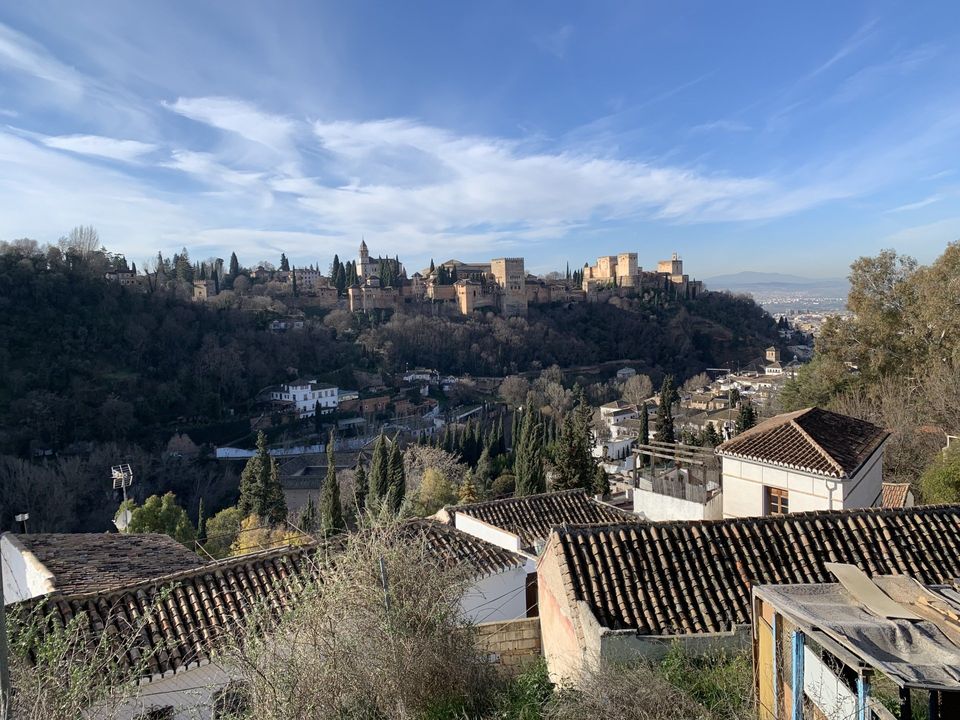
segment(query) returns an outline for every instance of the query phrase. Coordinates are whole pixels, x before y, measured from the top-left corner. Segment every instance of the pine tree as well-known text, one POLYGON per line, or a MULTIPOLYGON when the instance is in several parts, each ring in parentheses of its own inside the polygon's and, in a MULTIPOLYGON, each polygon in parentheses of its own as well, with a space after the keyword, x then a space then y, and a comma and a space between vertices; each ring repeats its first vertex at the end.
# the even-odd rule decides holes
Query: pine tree
POLYGON ((388 493, 392 502, 392 508, 395 513, 398 513, 402 507, 406 491, 406 479, 402 453, 399 448, 399 444, 395 440, 389 458, 389 489, 388 493))
POLYGON ((335 447, 335 436, 331 431, 327 445, 327 459, 328 467, 320 502, 320 530, 327 535, 334 534, 346 529, 341 506, 339 482, 336 470, 335 447))
POLYGON ((673 385, 673 380, 672 376, 667 376, 664 380, 661 388, 659 405, 655 422, 656 438, 658 442, 671 443, 676 442, 672 412, 673 398, 677 392, 673 385))
POLYGON ((239 507, 245 517, 252 514, 264 518, 272 524, 282 523, 287 518, 287 508, 280 480, 279 467, 275 459, 268 452, 265 433, 259 432, 257 442, 257 453, 249 459, 241 474, 239 507))
POLYGON ((650 440, 649 433, 649 413, 647 404, 643 402, 640 408, 640 418, 639 443, 643 445, 648 445, 650 440))
POLYGON ((705 429, 703 437, 703 444, 712 447, 714 447, 720 444, 721 440, 720 436, 713 423, 708 423, 705 429))
POLYGON ((381 504, 389 489, 389 460, 385 436, 381 433, 374 444, 373 457, 368 483, 369 489, 368 493, 367 508, 374 512, 378 512, 381 504))
POLYGON ((355 496, 355 501, 358 516, 362 515, 365 508, 367 497, 369 491, 366 472, 362 462, 362 456, 358 456, 355 474, 354 490, 355 496))

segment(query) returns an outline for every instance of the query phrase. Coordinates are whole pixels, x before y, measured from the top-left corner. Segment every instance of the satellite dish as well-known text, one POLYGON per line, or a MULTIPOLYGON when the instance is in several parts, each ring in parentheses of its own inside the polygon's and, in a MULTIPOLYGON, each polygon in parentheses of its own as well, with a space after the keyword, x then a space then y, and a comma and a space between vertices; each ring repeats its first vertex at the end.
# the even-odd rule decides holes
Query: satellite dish
POLYGON ((132 512, 126 508, 118 512, 114 520, 114 524, 120 532, 125 532, 131 521, 132 517, 132 512))

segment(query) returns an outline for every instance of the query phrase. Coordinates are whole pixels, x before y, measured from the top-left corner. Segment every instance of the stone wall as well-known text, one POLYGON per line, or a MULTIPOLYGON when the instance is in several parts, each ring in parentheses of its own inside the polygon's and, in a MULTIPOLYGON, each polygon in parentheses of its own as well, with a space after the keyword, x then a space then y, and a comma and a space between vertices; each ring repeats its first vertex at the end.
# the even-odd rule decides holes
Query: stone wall
POLYGON ((494 664, 507 673, 516 673, 540 659, 542 654, 541 636, 539 618, 535 617, 501 622, 484 623, 477 625, 479 647, 488 652, 494 664))

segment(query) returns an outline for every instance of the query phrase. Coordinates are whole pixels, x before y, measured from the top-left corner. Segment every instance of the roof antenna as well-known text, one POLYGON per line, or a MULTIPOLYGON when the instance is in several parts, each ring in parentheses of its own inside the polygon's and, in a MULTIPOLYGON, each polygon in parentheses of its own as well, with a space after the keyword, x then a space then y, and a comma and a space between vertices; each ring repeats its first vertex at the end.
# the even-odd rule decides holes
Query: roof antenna
POLYGON ((114 521, 115 525, 120 532, 124 532, 129 525, 132 515, 129 509, 125 507, 127 500, 127 488, 131 486, 133 481, 133 472, 130 463, 123 463, 111 467, 111 474, 114 490, 121 489, 123 494, 123 508, 114 521))

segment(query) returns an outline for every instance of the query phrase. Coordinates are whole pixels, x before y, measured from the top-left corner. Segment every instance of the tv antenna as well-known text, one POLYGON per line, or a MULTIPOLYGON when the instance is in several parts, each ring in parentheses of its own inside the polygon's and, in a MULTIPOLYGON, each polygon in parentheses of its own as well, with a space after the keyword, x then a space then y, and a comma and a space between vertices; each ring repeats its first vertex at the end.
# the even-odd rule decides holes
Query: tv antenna
MULTIPOLYGON (((123 494, 123 504, 126 505, 127 499, 127 488, 131 486, 133 481, 133 472, 130 463, 123 463, 118 465, 112 466, 111 473, 114 490, 121 489, 123 494)), ((132 514, 128 508, 124 507, 118 514, 113 524, 123 533, 131 520, 132 514)))

